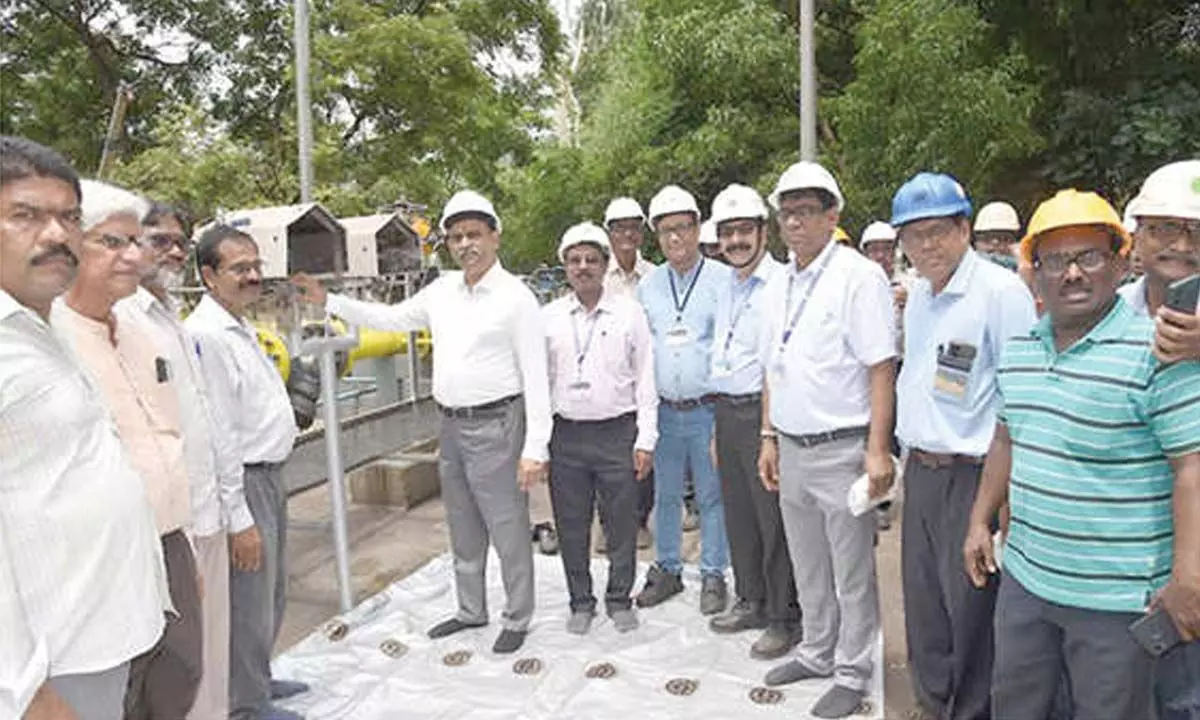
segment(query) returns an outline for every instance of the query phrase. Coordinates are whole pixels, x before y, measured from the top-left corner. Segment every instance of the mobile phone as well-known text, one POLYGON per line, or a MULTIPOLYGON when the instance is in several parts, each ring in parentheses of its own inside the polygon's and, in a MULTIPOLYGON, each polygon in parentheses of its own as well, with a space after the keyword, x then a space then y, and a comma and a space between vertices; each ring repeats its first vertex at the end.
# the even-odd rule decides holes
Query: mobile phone
POLYGON ((1200 274, 1194 274, 1189 277, 1172 283, 1168 288, 1165 303, 1170 308, 1179 312, 1190 314, 1197 312, 1197 308, 1200 303, 1200 274))
POLYGON ((1182 643, 1182 638, 1174 622, 1166 611, 1160 606, 1149 612, 1131 624, 1129 629, 1135 640, 1153 657, 1161 657, 1182 643))

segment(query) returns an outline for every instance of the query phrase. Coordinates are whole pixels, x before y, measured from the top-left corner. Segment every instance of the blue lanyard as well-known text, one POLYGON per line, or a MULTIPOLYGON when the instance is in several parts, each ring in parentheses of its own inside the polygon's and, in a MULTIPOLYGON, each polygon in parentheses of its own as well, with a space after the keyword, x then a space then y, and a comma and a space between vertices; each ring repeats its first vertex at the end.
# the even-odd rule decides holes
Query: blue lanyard
POLYGON ((744 301, 739 302, 740 294, 737 290, 737 280, 735 275, 732 281, 733 288, 730 293, 733 298, 733 306, 730 311, 730 322, 724 343, 722 357, 727 358, 737 326, 745 310, 749 307, 753 295, 755 280, 753 274, 747 281, 748 288, 746 292, 744 301))
MULTIPOLYGON (((807 305, 830 260, 839 249, 836 245, 833 246, 816 269, 812 279, 785 329, 782 334, 779 349, 781 356, 793 332, 807 305)), ((795 275, 793 271, 789 276, 788 287, 786 299, 785 314, 791 306, 793 289, 795 281, 795 275)))
MULTIPOLYGON (((598 315, 599 311, 597 308, 594 315, 589 318, 589 327, 586 339, 581 346, 576 313, 571 313, 575 349, 576 355, 577 377, 582 376, 582 367, 593 340, 595 331, 599 319, 598 315)), ((582 311, 586 313, 586 308, 582 311)))
POLYGON ((668 277, 675 307, 677 313, 676 318, 676 322, 682 321, 682 316, 690 299, 692 292, 703 269, 705 258, 701 257, 695 273, 685 291, 682 304, 679 299, 674 276, 673 269, 668 266, 668 277))

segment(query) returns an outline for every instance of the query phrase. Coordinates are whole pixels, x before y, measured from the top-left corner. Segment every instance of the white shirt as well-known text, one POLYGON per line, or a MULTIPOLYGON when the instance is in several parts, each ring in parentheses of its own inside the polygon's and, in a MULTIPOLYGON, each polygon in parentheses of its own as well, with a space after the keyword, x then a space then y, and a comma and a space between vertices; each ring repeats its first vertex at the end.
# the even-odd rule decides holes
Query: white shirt
POLYGON ((876 263, 831 241, 805 269, 799 271, 791 259, 785 271, 777 274, 767 286, 760 349, 767 375, 771 424, 780 431, 796 436, 866 425, 870 417, 869 368, 896 356, 893 302, 888 278, 876 263), (783 331, 811 286, 811 296, 787 343, 781 348, 783 331), (813 281, 823 263, 825 267, 814 287, 813 281))
POLYGON ((16 577, 12 558, 3 527, 0 526, 0 609, 0 660, 0 718, 18 718, 22 716, 40 685, 47 679, 49 667, 48 652, 44 638, 34 635, 24 605, 21 593, 17 590, 16 577))
POLYGON ((410 331, 429 327, 433 342, 433 396, 441 406, 460 408, 478 406, 523 393, 527 430, 521 457, 540 462, 546 461, 552 425, 546 364, 545 338, 539 306, 531 291, 497 261, 472 289, 467 286, 461 271, 444 273, 412 297, 396 305, 366 302, 330 293, 325 310, 353 324, 389 331, 410 331))
MULTIPOLYGON (((207 293, 184 323, 193 338, 216 418, 224 418, 228 424, 238 461, 241 465, 284 462, 291 452, 298 432, 289 396, 281 376, 258 343, 254 328, 245 321, 237 319, 207 293)), ((237 470, 240 485, 243 468, 237 470)))
MULTIPOLYGON (((171 609, 159 535, 143 482, 126 458, 114 423, 93 386, 44 320, 0 290, 0 524, 6 534, 17 584, 33 636, 44 638, 50 654, 50 676, 97 672, 117 667, 153 646, 164 628, 164 612, 171 609)), ((0 627, 4 644, 15 635, 0 627)))
POLYGON ((633 270, 627 274, 621 267, 615 256, 610 257, 609 265, 604 278, 604 292, 631 298, 636 300, 638 283, 658 266, 644 259, 638 251, 633 270))
POLYGON ((634 448, 652 452, 656 444, 658 399, 655 385, 652 340, 647 320, 641 307, 634 299, 604 292, 593 311, 589 314, 574 293, 551 302, 542 309, 546 329, 551 396, 554 413, 570 420, 583 421, 605 420, 636 411, 638 432, 634 448))
POLYGON ((761 325, 765 319, 763 303, 765 289, 773 277, 784 272, 785 268, 767 252, 760 260, 751 275, 743 281, 734 273, 729 283, 718 289, 718 302, 713 343, 711 376, 714 392, 732 395, 744 395, 762 392, 763 367, 759 350, 761 325))
POLYGON ((194 534, 205 538, 226 529, 236 534, 255 524, 244 495, 242 462, 233 434, 219 431, 231 425, 216 414, 200 364, 196 343, 180 321, 174 307, 166 305, 145 288, 139 287, 135 295, 118 303, 115 311, 136 313, 143 317, 173 369, 175 386, 179 395, 180 419, 183 433, 186 468, 190 484, 194 534))

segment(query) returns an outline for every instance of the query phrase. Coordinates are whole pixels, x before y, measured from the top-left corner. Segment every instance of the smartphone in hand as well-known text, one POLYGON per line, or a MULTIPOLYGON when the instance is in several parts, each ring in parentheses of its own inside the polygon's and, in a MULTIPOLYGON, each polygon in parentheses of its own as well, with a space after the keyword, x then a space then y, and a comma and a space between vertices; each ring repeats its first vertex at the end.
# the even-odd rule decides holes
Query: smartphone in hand
POLYGON ((1128 628, 1137 642, 1153 657, 1157 658, 1162 656, 1182 643, 1182 637, 1170 616, 1161 606, 1152 610, 1131 624, 1128 628))
POLYGON ((1189 314, 1196 313, 1200 302, 1200 274, 1194 274, 1189 277, 1180 280, 1173 283, 1168 287, 1165 305, 1179 312, 1189 314))

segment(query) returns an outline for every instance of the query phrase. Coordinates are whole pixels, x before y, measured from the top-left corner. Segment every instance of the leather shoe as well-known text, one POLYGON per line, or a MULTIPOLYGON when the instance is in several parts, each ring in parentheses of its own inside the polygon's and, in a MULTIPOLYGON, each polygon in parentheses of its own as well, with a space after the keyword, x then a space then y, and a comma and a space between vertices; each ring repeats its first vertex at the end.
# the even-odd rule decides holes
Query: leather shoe
POLYGON ((708 625, 713 632, 720 634, 731 634, 750 629, 760 629, 768 626, 763 615, 761 603, 739 599, 732 609, 712 619, 708 625))

